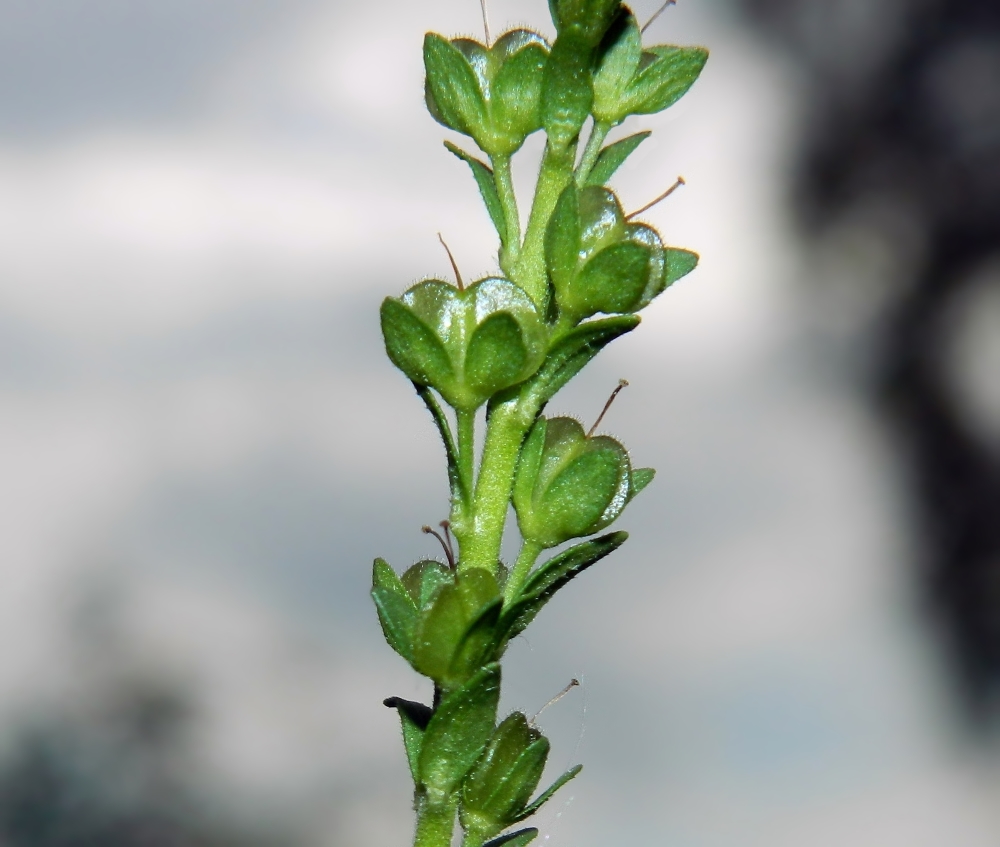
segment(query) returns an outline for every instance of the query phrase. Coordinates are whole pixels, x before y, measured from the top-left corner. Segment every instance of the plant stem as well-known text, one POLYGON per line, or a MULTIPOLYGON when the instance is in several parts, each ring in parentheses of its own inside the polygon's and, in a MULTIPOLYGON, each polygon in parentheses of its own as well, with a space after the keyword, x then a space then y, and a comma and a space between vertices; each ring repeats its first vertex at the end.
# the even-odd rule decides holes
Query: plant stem
POLYGON ((585 184, 598 158, 604 141, 612 128, 611 123, 599 121, 594 124, 582 157, 575 174, 577 185, 581 187, 585 184))
POLYGON ((517 460, 522 442, 534 418, 534 410, 528 414, 521 407, 521 398, 516 397, 500 404, 492 410, 488 420, 485 442, 475 490, 471 520, 468 525, 460 567, 483 567, 496 574, 502 538, 517 460))
POLYGON ((450 847, 454 828, 456 809, 455 803, 432 803, 425 797, 419 801, 417 812, 417 821, 413 847, 450 847))
POLYGON ((511 157, 507 155, 498 155, 491 158, 494 174, 494 180, 504 215, 506 236, 502 245, 501 260, 505 274, 518 260, 521 249, 521 236, 520 221, 513 184, 511 168, 511 157))
POLYGON ((557 148, 548 143, 544 152, 535 193, 519 260, 511 273, 512 280, 528 293, 537 306, 544 312, 547 305, 548 285, 544 255, 544 241, 546 228, 561 192, 572 178, 575 160, 576 144, 571 144, 564 148, 557 148))
POLYGON ((539 544, 525 539, 522 545, 520 552, 508 578, 504 593, 504 606, 510 604, 520 591, 543 548, 539 544))
POLYGON ((456 413, 458 441, 457 449, 458 455, 459 472, 464 489, 471 494, 473 489, 475 454, 475 410, 458 410, 456 413))

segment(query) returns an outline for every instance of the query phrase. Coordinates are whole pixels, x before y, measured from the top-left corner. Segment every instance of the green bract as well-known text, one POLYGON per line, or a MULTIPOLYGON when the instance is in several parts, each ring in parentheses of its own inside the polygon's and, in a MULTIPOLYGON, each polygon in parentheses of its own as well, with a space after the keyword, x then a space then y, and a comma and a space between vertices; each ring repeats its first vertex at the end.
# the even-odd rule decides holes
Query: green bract
POLYGON ((424 41, 424 58, 426 73, 425 94, 428 110, 443 125, 473 138, 483 151, 491 156, 511 154, 519 149, 527 136, 541 128, 540 102, 543 74, 549 50, 548 43, 536 33, 521 29, 511 31, 500 37, 491 47, 467 38, 449 40, 430 32, 424 41))
POLYGON ((528 540, 545 548, 556 546, 572 538, 588 536, 610 525, 620 514, 636 491, 627 450, 617 441, 607 436, 587 436, 579 422, 571 418, 559 417, 548 419, 540 417, 525 442, 514 481, 513 500, 521 533, 528 540))
POLYGON ((653 46, 643 50, 640 29, 634 16, 630 13, 620 17, 608 32, 601 45, 597 67, 593 77, 593 114, 596 120, 616 125, 630 115, 653 114, 666 109, 683 96, 699 76, 707 58, 707 51, 700 47, 653 46))
POLYGON ((592 185, 579 190, 572 182, 560 196, 546 234, 545 245, 546 268, 554 288, 559 312, 575 323, 598 312, 611 313, 628 313, 644 308, 671 283, 693 269, 697 261, 696 253, 664 247, 658 234, 646 224, 628 223, 617 198, 608 188, 592 185))
POLYGON ((387 353, 395 365, 416 384, 433 387, 455 409, 474 410, 499 391, 523 381, 537 370, 545 356, 548 332, 530 298, 517 286, 503 278, 486 278, 462 290, 440 280, 429 280, 416 284, 399 299, 387 298, 382 305, 381 322, 387 353))

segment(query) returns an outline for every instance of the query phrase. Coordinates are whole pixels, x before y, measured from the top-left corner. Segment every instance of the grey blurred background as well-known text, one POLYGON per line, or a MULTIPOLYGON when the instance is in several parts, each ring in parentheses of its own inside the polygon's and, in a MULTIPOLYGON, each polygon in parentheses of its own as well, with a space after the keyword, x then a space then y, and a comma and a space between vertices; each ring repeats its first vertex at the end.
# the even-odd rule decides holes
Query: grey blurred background
MULTIPOLYGON (((468 279, 495 270, 494 242, 466 169, 439 145, 445 134, 422 110, 421 34, 482 32, 477 0, 349 5, 331 0, 0 0, 0 634, 0 844, 4 847, 388 847, 410 839, 409 787, 394 714, 379 705, 383 696, 428 697, 422 682, 384 645, 367 594, 371 558, 381 554, 400 568, 437 551, 419 527, 446 516, 444 464, 427 414, 381 353, 376 305, 423 276, 450 272, 435 235, 442 231, 468 279)), ((574 676, 583 683, 540 719, 554 743, 553 772, 582 760, 586 770, 540 815, 545 846, 662 845, 673 847, 996 847, 1000 832, 1000 10, 988 0, 683 0, 651 25, 649 40, 709 45, 713 56, 693 93, 666 114, 625 126, 656 131, 615 180, 626 207, 638 207, 683 175, 689 185, 647 215, 670 243, 699 250, 702 266, 648 309, 641 330, 611 347, 551 408, 592 419, 620 376, 631 381, 605 423, 658 478, 620 521, 633 535, 625 549, 567 589, 510 651, 505 707, 535 711, 574 676)), ((550 27, 542 0, 492 0, 492 24, 550 27)), ((515 177, 526 192, 537 143, 515 177)), ((635 2, 640 20, 656 12, 657 0, 635 2)))

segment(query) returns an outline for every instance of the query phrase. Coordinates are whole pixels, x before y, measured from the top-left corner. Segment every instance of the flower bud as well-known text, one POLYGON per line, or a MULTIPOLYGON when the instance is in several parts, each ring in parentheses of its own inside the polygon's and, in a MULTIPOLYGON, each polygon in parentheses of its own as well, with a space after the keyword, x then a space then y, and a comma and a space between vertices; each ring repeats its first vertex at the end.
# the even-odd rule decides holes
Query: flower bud
POLYGON ((387 353, 395 365, 415 383, 432 387, 454 408, 469 411, 474 410, 496 393, 531 376, 543 361, 547 349, 548 331, 529 296, 511 281, 499 278, 485 278, 462 290, 440 280, 429 280, 416 284, 399 299, 387 298, 382 305, 381 322, 387 353))

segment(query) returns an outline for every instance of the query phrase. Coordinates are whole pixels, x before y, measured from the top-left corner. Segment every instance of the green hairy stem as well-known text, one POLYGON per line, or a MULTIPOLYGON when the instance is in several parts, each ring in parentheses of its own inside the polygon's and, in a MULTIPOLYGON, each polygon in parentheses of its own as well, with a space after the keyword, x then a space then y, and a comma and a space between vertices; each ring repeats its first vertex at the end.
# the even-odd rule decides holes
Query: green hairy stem
POLYGON ((417 389, 442 437, 451 492, 450 520, 442 523, 443 558, 420 561, 401 574, 380 558, 373 565, 372 597, 387 643, 434 687, 430 705, 389 697, 384 703, 398 712, 406 758, 414 784, 415 847, 450 847, 456 826, 461 827, 463 847, 522 847, 538 836, 535 827, 521 825, 581 769, 576 765, 538 793, 550 743, 522 712, 498 715, 503 656, 509 641, 524 630, 556 591, 625 542, 627 533, 606 530, 654 476, 651 468, 636 468, 623 444, 570 418, 544 416, 545 403, 609 343, 639 326, 638 312, 698 264, 695 252, 665 245, 658 232, 626 214, 608 181, 650 132, 642 131, 608 144, 609 133, 631 116, 655 114, 676 102, 697 80, 708 54, 702 47, 643 46, 641 28, 630 10, 616 0, 549 0, 555 37, 516 28, 488 44, 429 33, 424 42, 427 106, 436 121, 465 137, 481 154, 446 140, 447 149, 468 165, 497 235, 500 274, 470 283, 425 280, 381 304, 381 324, 387 355, 417 389), (546 143, 523 232, 510 164, 529 134, 545 132, 546 143), (522 540, 520 554, 510 566, 501 561, 501 545, 511 505, 522 540), (485 425, 482 450, 476 453, 476 430, 485 425), (579 151, 581 132, 590 124, 585 146, 579 151))

